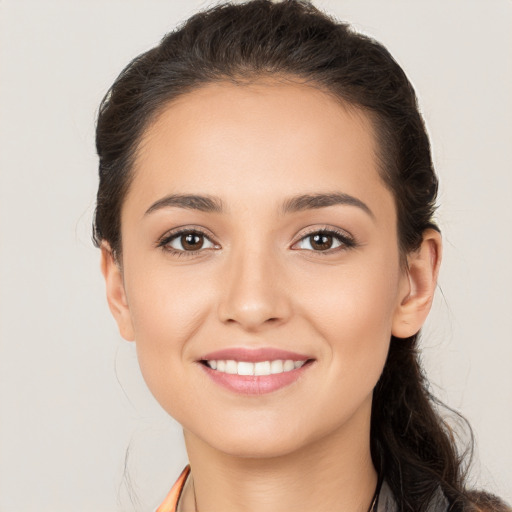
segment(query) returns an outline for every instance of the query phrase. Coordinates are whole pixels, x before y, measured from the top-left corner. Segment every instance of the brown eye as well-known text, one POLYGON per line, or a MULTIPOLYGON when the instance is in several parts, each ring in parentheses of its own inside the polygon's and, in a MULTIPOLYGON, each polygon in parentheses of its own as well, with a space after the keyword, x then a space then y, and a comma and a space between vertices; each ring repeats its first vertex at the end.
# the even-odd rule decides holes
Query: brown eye
POLYGON ((197 250, 201 248, 203 244, 204 240, 204 236, 199 234, 193 233, 181 235, 181 241, 182 247, 186 250, 197 250))
POLYGON ((333 244, 333 235, 322 234, 317 234, 310 236, 311 242, 311 247, 315 250, 326 250, 331 248, 333 244))
POLYGON ((160 245, 171 251, 180 252, 192 252, 199 251, 203 249, 214 248, 215 246, 209 239, 207 236, 200 232, 194 231, 187 231, 185 232, 177 233, 164 240, 160 245))
POLYGON ((334 231, 326 230, 321 230, 309 234, 305 236, 296 244, 297 248, 317 252, 326 252, 332 249, 340 249, 354 247, 356 242, 348 235, 334 231))

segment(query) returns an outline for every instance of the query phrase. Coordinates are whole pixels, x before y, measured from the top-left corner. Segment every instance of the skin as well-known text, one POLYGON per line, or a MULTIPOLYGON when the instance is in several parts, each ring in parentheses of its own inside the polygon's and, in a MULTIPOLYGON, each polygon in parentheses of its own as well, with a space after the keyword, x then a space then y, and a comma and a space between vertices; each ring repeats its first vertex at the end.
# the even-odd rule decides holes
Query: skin
MULTIPOLYGON (((418 332, 430 309, 440 261, 441 241, 437 231, 426 231, 420 250, 407 256, 408 271, 400 265, 394 199, 378 173, 375 139, 370 119, 359 109, 345 106, 320 90, 299 83, 263 80, 243 85, 223 83, 205 86, 168 104, 144 133, 134 168, 134 179, 122 209, 122 262, 115 262, 106 242, 101 253, 109 305, 124 339, 135 340, 140 366, 148 387, 165 410, 182 424, 193 476, 188 482, 180 509, 194 510, 194 491, 199 511, 299 511, 368 510, 378 478, 371 462, 369 444, 372 391, 384 367, 391 334, 404 338, 418 332), (304 354, 315 360, 296 383, 268 394, 247 397, 227 390, 210 381, 197 361, 204 353, 229 347, 275 347, 304 354), (292 195, 343 192, 363 202, 371 213, 358 206, 342 204, 283 214, 280 206, 292 195), (163 236, 179 227, 202 229, 207 234, 200 252, 178 256, 157 245, 163 236), (147 209, 169 194, 196 194, 220 197, 225 207, 224 213, 169 207, 147 209), (356 243, 350 247, 333 238, 334 247, 323 252, 312 246, 311 233, 333 228, 349 235, 356 243)), ((171 247, 184 249, 178 238, 171 247)))

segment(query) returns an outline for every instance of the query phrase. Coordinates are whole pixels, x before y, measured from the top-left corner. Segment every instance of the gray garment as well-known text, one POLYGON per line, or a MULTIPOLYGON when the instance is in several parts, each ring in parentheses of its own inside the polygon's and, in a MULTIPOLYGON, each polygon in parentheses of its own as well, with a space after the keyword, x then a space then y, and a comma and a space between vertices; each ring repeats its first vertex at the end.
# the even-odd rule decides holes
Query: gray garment
MULTIPOLYGON (((392 492, 385 480, 382 484, 378 499, 378 503, 377 512, 397 512, 398 507, 392 492)), ((449 508, 449 504, 440 487, 428 506, 427 512, 447 512, 449 508)))

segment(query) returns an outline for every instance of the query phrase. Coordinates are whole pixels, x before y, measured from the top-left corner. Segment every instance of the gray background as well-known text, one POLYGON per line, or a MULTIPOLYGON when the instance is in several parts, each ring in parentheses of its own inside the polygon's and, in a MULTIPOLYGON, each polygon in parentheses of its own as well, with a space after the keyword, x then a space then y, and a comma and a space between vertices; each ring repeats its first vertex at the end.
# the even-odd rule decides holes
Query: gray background
MULTIPOLYGON (((133 345, 121 340, 108 311, 98 264, 99 254, 89 241, 96 183, 96 161, 93 142, 95 113, 100 100, 122 67, 137 54, 155 44, 165 32, 208 2, 148 0, 98 1, 5 1, 0 4, 0 512, 114 511, 151 510, 166 493, 186 461, 180 429, 153 401, 139 374, 133 345)), ((512 98, 512 2, 508 0, 395 0, 319 1, 315 3, 384 43, 406 71, 416 87, 432 140, 435 160, 442 183, 438 219, 444 234, 445 254, 438 295, 424 335, 424 360, 436 394, 466 415, 474 427, 479 455, 472 474, 474 481, 512 501, 512 262, 512 98)))

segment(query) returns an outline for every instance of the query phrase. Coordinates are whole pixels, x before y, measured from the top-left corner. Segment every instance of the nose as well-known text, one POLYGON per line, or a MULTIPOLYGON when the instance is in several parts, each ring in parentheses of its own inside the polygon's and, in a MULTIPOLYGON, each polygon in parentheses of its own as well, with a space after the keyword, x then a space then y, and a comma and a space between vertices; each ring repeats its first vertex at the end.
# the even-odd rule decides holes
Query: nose
POLYGON ((244 250, 234 251, 226 261, 226 270, 223 274, 221 286, 222 291, 218 309, 219 319, 224 323, 238 324, 244 330, 254 332, 264 329, 269 326, 277 326, 283 324, 289 319, 291 312, 291 306, 280 262, 276 256, 253 248, 244 250))

